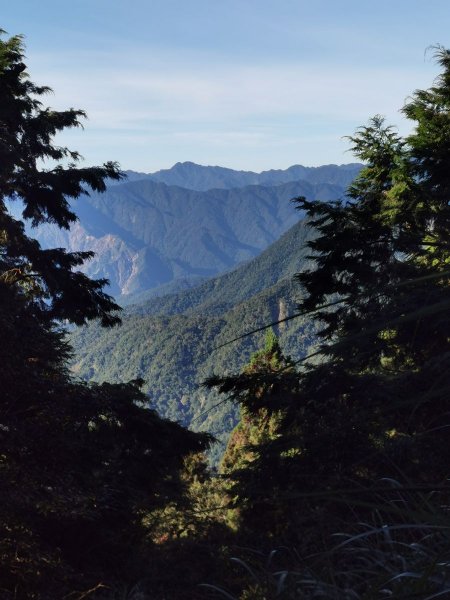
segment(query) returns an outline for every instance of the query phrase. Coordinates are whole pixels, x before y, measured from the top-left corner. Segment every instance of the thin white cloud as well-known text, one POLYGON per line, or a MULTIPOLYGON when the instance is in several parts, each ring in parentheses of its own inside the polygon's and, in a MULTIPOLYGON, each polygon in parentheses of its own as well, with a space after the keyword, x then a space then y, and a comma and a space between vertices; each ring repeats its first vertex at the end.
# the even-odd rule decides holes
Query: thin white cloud
POLYGON ((78 104, 87 110, 90 119, 95 125, 121 128, 143 123, 162 120, 187 123, 198 120, 255 119, 259 117, 298 117, 324 116, 328 119, 346 120, 365 117, 379 112, 395 116, 406 97, 421 83, 426 86, 431 82, 430 71, 425 75, 423 70, 352 68, 341 72, 325 67, 319 69, 292 64, 288 66, 264 67, 242 66, 238 68, 218 67, 209 71, 174 69, 164 71, 144 70, 85 70, 77 72, 48 71, 45 75, 55 89, 55 96, 48 98, 49 103, 58 107, 78 104))

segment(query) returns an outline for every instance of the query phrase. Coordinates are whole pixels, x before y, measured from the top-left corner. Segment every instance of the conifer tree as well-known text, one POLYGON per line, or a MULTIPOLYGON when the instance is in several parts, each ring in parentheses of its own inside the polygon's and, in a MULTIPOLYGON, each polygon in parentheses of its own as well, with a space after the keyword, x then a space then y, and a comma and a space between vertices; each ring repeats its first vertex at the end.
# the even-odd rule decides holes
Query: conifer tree
MULTIPOLYGON (((436 55, 443 72, 430 89, 416 91, 402 111, 416 125, 411 135, 403 139, 377 115, 351 138, 355 155, 366 165, 349 189, 347 199, 335 202, 297 200, 299 208, 305 211, 319 235, 308 243, 315 266, 297 276, 306 295, 299 309, 318 321, 321 358, 305 362, 296 375, 267 373, 259 378, 268 386, 278 386, 283 392, 264 405, 284 415, 279 438, 263 443, 245 478, 253 484, 253 509, 272 494, 284 512, 289 536, 295 530, 305 543, 309 530, 312 545, 320 536, 320 527, 326 522, 328 532, 340 530, 340 520, 364 513, 387 477, 405 488, 442 489, 448 476, 450 360, 448 341, 450 337, 450 244, 450 51, 439 48, 436 55)), ((254 376, 241 376, 214 382, 251 411, 255 411, 254 376)), ((386 492, 383 500, 388 501, 391 496, 386 492)))
POLYGON ((91 280, 78 269, 91 252, 71 253, 59 248, 45 250, 26 232, 24 222, 15 219, 7 209, 9 202, 21 202, 24 220, 34 225, 49 222, 67 229, 76 218, 69 204, 90 190, 104 191, 106 179, 122 177, 116 164, 84 168, 78 167, 79 154, 53 143, 54 135, 67 127, 77 127, 85 113, 77 110, 55 111, 42 105, 41 99, 49 89, 33 84, 26 74, 21 37, 0 40, 0 330, 2 338, 0 356, 0 596, 6 600, 63 598, 79 590, 79 598, 116 580, 135 581, 143 576, 149 552, 150 513, 182 498, 184 486, 181 476, 186 455, 206 449, 209 436, 192 433, 149 410, 139 383, 88 385, 72 379, 65 363, 71 352, 60 324, 63 319, 77 325, 98 317, 104 326, 118 323, 116 303, 102 291, 105 280, 91 280), (45 161, 55 165, 45 169, 45 161))
POLYGON ((272 467, 270 456, 264 454, 268 445, 282 443, 286 450, 290 443, 286 436, 285 412, 280 403, 286 392, 286 380, 293 371, 294 364, 290 358, 283 355, 279 342, 273 330, 269 329, 266 334, 264 347, 252 355, 249 362, 237 378, 211 378, 208 382, 209 386, 218 385, 223 393, 230 392, 241 403, 240 420, 231 434, 220 465, 220 470, 230 497, 235 499, 232 503, 235 507, 233 521, 239 522, 240 536, 249 534, 251 538, 260 531, 275 533, 285 520, 278 509, 276 497, 276 490, 279 484, 278 474, 272 467))
POLYGON ((106 280, 92 280, 77 269, 92 256, 91 252, 69 252, 60 248, 43 250, 37 241, 27 236, 23 223, 14 219, 8 211, 6 202, 21 202, 24 218, 34 226, 44 223, 53 223, 67 230, 77 217, 69 203, 92 191, 104 191, 107 179, 120 179, 122 175, 116 163, 109 162, 99 167, 81 167, 77 165, 82 158, 77 152, 54 144, 53 139, 57 133, 67 128, 80 127, 86 114, 80 110, 56 111, 43 105, 42 100, 51 90, 47 87, 36 85, 29 79, 24 62, 24 50, 21 36, 0 39, 0 221, 2 253, 1 279, 10 283, 17 282, 22 290, 27 290, 28 300, 41 315, 51 319, 66 320, 80 325, 88 319, 100 317, 106 326, 119 322, 113 311, 119 308, 103 291, 106 280))
MULTIPOLYGON (((275 391, 270 385, 266 386, 261 381, 259 386, 255 379, 255 386, 248 393, 256 403, 251 411, 246 406, 241 407, 240 421, 231 434, 221 462, 221 472, 229 474, 244 469, 256 458, 259 446, 266 440, 278 437, 278 432, 282 415, 277 411, 270 413, 266 406, 268 399, 275 391), (261 399, 261 405, 257 407, 257 401, 261 399)), ((256 352, 252 355, 248 364, 243 371, 243 375, 265 375, 270 372, 275 373, 287 369, 291 364, 290 359, 283 356, 278 340, 271 328, 266 335, 264 348, 256 352)))

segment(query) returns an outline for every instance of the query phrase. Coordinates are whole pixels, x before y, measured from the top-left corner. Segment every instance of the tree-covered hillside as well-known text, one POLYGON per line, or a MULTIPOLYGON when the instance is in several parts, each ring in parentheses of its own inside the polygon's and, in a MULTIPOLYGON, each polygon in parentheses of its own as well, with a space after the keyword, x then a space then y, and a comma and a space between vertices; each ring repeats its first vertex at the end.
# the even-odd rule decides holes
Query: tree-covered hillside
POLYGON ((140 302, 129 307, 126 313, 171 315, 183 312, 189 313, 193 311, 205 314, 220 314, 228 309, 260 292, 265 290, 284 278, 291 277, 306 266, 306 257, 308 253, 306 242, 310 239, 313 233, 306 220, 302 219, 294 225, 274 243, 257 257, 218 277, 209 279, 193 288, 145 302, 140 302))
POLYGON ((311 184, 300 181, 271 187, 251 186, 234 189, 218 189, 200 192, 147 180, 139 180, 112 186, 107 189, 104 196, 93 194, 75 208, 79 221, 68 231, 63 232, 48 225, 38 231, 39 240, 47 247, 60 246, 76 251, 90 249, 96 253, 86 266, 87 272, 92 276, 109 278, 112 295, 127 297, 184 278, 211 277, 232 268, 242 261, 253 258, 282 235, 299 217, 290 201, 293 196, 303 195, 310 199, 336 199, 344 196, 345 190, 342 186, 325 183, 311 184))
MULTIPOLYGON (((299 297, 298 290, 292 278, 295 273, 307 267, 305 242, 314 235, 306 222, 300 221, 257 258, 229 273, 207 281, 198 287, 128 307, 118 336, 116 331, 102 331, 96 324, 72 332, 71 341, 75 349, 74 372, 81 377, 98 381, 121 381, 140 377, 145 380, 144 389, 149 395, 151 404, 160 414, 194 428, 209 431, 223 440, 235 424, 236 409, 228 403, 221 403, 217 408, 213 408, 218 401, 216 394, 201 387, 202 382, 214 373, 232 373, 241 368, 260 344, 265 333, 247 337, 215 350, 220 345, 254 329, 283 318, 295 312, 299 297)), ((303 356, 313 343, 312 329, 305 320, 297 319, 276 327, 282 347, 295 358, 303 356)))

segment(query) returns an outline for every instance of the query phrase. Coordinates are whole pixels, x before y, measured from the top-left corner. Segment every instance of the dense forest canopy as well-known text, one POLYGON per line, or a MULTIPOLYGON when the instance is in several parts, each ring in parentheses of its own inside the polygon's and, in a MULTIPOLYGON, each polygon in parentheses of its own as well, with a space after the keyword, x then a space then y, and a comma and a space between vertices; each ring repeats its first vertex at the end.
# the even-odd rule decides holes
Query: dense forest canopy
POLYGON ((26 71, 22 38, 1 36, 0 41, 0 318, 1 333, 0 496, 2 512, 0 546, 0 593, 5 600, 68 598, 237 598, 244 600, 274 598, 431 598, 450 594, 448 515, 450 280, 450 51, 438 47, 436 56, 443 72, 430 89, 416 91, 402 110, 415 129, 404 139, 377 116, 351 138, 356 156, 366 164, 349 188, 349 201, 298 201, 317 234, 307 242, 311 264, 296 277, 304 293, 298 313, 311 319, 318 330, 319 350, 296 362, 286 356, 272 332, 241 374, 220 378, 221 363, 209 384, 239 404, 242 413, 217 473, 210 473, 202 456, 212 439, 206 434, 193 433, 146 408, 147 398, 139 389, 142 382, 89 384, 75 380, 66 366, 70 351, 61 323, 80 324, 99 318, 104 327, 118 324, 117 305, 102 289, 106 281, 89 279, 78 268, 91 254, 44 248, 26 232, 24 222, 52 222, 65 229, 76 219, 69 203, 92 190, 104 191, 106 179, 122 177, 116 164, 82 168, 78 153, 54 144, 54 136, 66 127, 78 127, 84 114, 79 110, 55 111, 42 104, 49 89, 32 83, 26 71), (7 202, 23 202, 23 220, 16 220, 7 209, 7 202), (42 159, 51 159, 56 166, 44 168, 42 159))

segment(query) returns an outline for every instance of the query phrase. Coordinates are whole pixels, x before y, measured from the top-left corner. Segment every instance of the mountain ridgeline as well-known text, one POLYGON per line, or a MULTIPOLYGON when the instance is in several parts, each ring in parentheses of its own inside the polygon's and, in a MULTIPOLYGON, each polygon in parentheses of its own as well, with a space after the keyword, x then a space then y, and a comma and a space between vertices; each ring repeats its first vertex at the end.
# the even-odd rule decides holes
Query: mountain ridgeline
POLYGON ((215 167, 206 167, 189 163, 177 164, 173 168, 150 175, 128 172, 129 182, 111 184, 103 195, 94 193, 75 204, 74 209, 80 220, 67 233, 46 224, 39 229, 38 238, 44 247, 65 247, 72 251, 93 250, 96 256, 84 267, 90 277, 110 279, 109 292, 128 303, 144 293, 153 294, 157 289, 168 290, 191 285, 205 278, 217 275, 253 258, 275 241, 298 220, 299 215, 290 199, 299 196, 314 199, 328 200, 343 197, 346 188, 359 169, 359 165, 332 165, 314 168, 295 166, 283 171, 267 171, 259 174, 215 167))
POLYGON ((198 191, 205 191, 216 188, 227 189, 255 185, 274 186, 301 180, 313 185, 327 183, 346 188, 350 182, 359 171, 362 166, 356 163, 344 165, 325 165, 317 167, 307 167, 300 165, 294 165, 284 170, 269 170, 258 173, 250 171, 235 170, 218 166, 204 166, 189 162, 178 163, 169 169, 164 169, 152 174, 137 173, 132 171, 127 172, 132 179, 145 178, 171 185, 179 186, 198 191))

